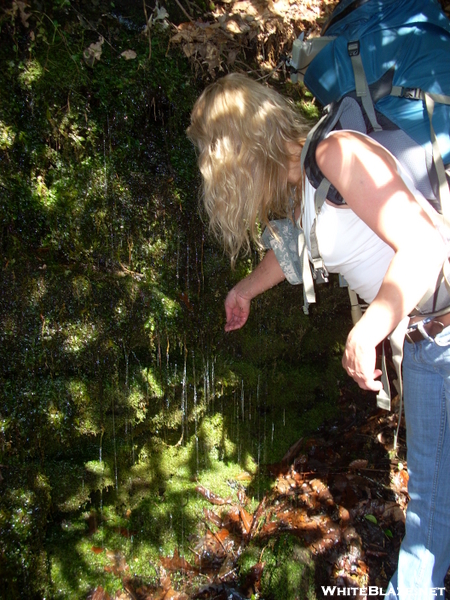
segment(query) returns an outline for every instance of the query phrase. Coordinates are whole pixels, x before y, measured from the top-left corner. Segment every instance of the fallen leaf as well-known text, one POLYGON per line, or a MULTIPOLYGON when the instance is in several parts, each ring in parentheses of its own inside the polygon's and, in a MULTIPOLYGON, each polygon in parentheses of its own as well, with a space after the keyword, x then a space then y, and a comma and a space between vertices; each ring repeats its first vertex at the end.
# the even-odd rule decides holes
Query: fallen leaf
POLYGON ((195 489, 197 492, 204 496, 207 500, 213 504, 218 505, 231 504, 231 499, 225 499, 212 492, 201 485, 197 485, 195 489))
POLYGON ((253 518, 245 509, 241 508, 239 510, 241 519, 242 521, 244 533, 247 534, 250 532, 252 524, 253 518))
POLYGON ((352 470, 364 469, 366 468, 368 464, 368 460, 364 459, 357 459, 352 461, 349 465, 349 469, 352 470))
POLYGON ((130 60, 135 59, 137 55, 136 52, 130 49, 121 53, 120 56, 124 57, 126 61, 127 60, 130 60))
POLYGON ((366 516, 365 514, 365 519, 370 522, 376 525, 378 522, 375 516, 371 514, 367 514, 366 516))
POLYGON ((222 526, 222 518, 213 511, 210 509, 204 508, 203 510, 204 516, 206 521, 210 522, 217 526, 219 528, 223 527, 222 526))
POLYGON ((234 478, 238 481, 250 481, 252 480, 252 476, 247 472, 245 471, 240 473, 234 478))
POLYGON ((174 553, 172 558, 168 557, 160 557, 161 565, 166 569, 170 571, 191 571, 198 572, 198 569, 190 564, 184 557, 180 557, 178 550, 179 549, 175 549, 174 553))
POLYGON ((110 600, 111 596, 100 586, 99 585, 89 597, 89 600, 110 600))
POLYGON ((128 529, 125 527, 119 527, 117 530, 120 535, 127 538, 130 538, 136 535, 137 533, 136 531, 132 531, 128 529))
POLYGON ((113 573, 116 575, 118 575, 129 570, 129 566, 126 562, 124 555, 121 552, 106 550, 106 555, 112 564, 104 567, 104 571, 113 573))
POLYGON ((88 66, 94 66, 95 62, 100 60, 102 52, 102 46, 104 42, 103 36, 100 36, 98 41, 95 43, 91 43, 89 47, 85 49, 83 53, 83 57, 85 61, 88 66))

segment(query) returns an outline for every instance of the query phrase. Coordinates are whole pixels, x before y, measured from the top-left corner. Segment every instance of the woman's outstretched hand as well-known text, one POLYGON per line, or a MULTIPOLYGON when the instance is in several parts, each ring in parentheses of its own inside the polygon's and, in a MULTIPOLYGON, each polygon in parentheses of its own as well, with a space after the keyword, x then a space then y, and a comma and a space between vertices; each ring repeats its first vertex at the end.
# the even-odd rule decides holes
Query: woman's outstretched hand
POLYGON ((239 329, 246 323, 250 312, 250 300, 240 295, 237 286, 230 290, 225 301, 226 320, 225 331, 231 331, 239 329))
POLYGON ((360 388, 373 391, 378 392, 382 389, 382 384, 379 378, 382 371, 376 368, 376 349, 374 345, 364 339, 358 338, 358 326, 355 327, 348 336, 342 362, 344 368, 350 377, 354 379, 360 388))
POLYGON ((250 311, 250 304, 252 299, 276 285, 285 279, 284 274, 278 262, 273 250, 268 250, 263 259, 258 265, 253 272, 234 286, 229 292, 225 301, 226 321, 225 330, 227 332, 239 329, 244 326, 247 321, 250 311))

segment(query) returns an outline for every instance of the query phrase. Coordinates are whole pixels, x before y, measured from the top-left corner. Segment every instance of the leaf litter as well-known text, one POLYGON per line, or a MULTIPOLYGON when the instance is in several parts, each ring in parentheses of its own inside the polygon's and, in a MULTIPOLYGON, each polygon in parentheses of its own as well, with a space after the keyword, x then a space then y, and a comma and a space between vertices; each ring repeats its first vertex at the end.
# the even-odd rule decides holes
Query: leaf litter
POLYGON ((269 2, 262 0, 238 0, 211 3, 211 10, 196 20, 192 19, 176 26, 176 31, 171 38, 171 44, 179 46, 197 71, 205 72, 211 76, 219 72, 226 71, 232 66, 240 62, 248 71, 250 63, 256 63, 259 69, 270 72, 278 67, 283 55, 291 50, 293 42, 302 31, 308 34, 319 34, 321 25, 338 2, 325 0, 277 0, 269 2))
MULTIPOLYGON (((340 402, 340 420, 325 423, 314 437, 303 438, 291 447, 280 462, 260 467, 273 476, 273 486, 261 500, 255 510, 251 510, 246 486, 252 485, 247 476, 240 475, 231 483, 236 493, 224 498, 200 485, 195 489, 212 507, 204 509, 197 536, 190 540, 191 558, 181 556, 176 550, 172 556, 160 556, 159 586, 146 585, 131 576, 124 555, 106 549, 110 564, 106 569, 121 578, 123 589, 114 597, 141 600, 245 599, 258 591, 265 566, 263 559, 254 565, 244 583, 239 573, 239 558, 245 549, 254 543, 263 548, 273 539, 287 533, 294 535, 311 554, 324 579, 317 584, 357 588, 364 588, 372 585, 385 588, 396 566, 400 543, 404 533, 405 512, 408 501, 407 485, 408 479, 404 442, 404 428, 401 422, 398 449, 393 452, 393 439, 397 424, 397 415, 374 407, 374 400, 371 394, 344 390, 340 402)), ((98 587, 90 596, 91 600, 106 598, 98 587)))

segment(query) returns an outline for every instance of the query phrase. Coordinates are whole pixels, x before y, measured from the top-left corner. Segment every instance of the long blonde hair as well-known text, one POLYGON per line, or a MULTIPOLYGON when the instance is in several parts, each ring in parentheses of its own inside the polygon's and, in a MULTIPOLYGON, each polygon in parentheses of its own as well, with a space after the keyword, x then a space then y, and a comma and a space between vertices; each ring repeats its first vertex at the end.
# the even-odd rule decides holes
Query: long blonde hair
POLYGON ((258 242, 258 223, 268 226, 270 217, 284 217, 290 214, 291 187, 287 180, 289 159, 293 157, 287 147, 287 142, 302 143, 310 127, 295 110, 289 101, 272 89, 254 81, 245 75, 233 73, 218 80, 206 88, 195 104, 191 116, 191 124, 187 131, 188 136, 199 149, 198 161, 203 180, 202 195, 211 230, 222 242, 234 263, 241 249, 250 250, 250 240, 258 242))

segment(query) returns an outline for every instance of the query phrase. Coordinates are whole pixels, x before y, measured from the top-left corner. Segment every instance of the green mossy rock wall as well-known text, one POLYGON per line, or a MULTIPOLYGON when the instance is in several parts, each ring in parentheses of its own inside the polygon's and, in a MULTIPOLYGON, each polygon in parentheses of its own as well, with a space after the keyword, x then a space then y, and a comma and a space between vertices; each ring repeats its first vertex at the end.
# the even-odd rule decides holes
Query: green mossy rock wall
POLYGON ((301 314, 301 290, 282 285, 254 303, 253 315, 246 329, 233 335, 224 335, 223 301, 227 290, 259 260, 258 253, 240 262, 235 273, 208 235, 198 211, 198 177, 194 152, 184 134, 191 107, 205 83, 193 75, 184 57, 169 46, 169 33, 157 23, 148 36, 141 3, 52 1, 8 4, 0 16, 0 247, 1 251, 0 352, 0 595, 5 598, 83 598, 100 583, 112 593, 121 582, 91 547, 122 547, 137 576, 151 580, 159 553, 179 548, 186 552, 204 503, 195 492, 196 481, 227 495, 226 480, 245 468, 253 474, 249 489, 255 499, 270 482, 259 476, 258 466, 281 458, 289 446, 333 411, 341 377, 340 352, 348 320, 345 297, 335 283, 323 292, 313 321, 301 314))

